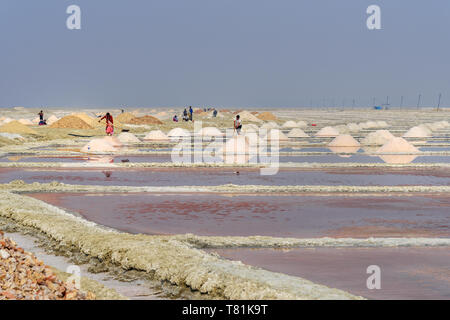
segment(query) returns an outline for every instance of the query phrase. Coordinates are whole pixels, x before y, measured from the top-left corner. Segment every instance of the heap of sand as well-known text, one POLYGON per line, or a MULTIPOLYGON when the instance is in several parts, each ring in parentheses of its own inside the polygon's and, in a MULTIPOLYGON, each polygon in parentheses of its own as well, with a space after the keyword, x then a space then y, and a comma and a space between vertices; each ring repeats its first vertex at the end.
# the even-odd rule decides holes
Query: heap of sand
POLYGON ((83 152, 87 153, 100 152, 116 152, 122 145, 122 143, 115 137, 108 136, 108 137, 101 138, 97 138, 92 140, 82 147, 80 151, 83 152))
POLYGON ((241 120, 244 121, 254 122, 259 123, 263 122, 263 121, 255 116, 249 112, 244 110, 245 111, 240 112, 239 115, 241 120))
POLYGON ((214 127, 205 127, 200 130, 201 131, 196 132, 197 135, 206 136, 223 136, 223 133, 218 129, 214 127))
POLYGON ((0 132, 10 133, 25 134, 38 134, 37 132, 23 124, 15 120, 13 120, 0 126, 0 132))
POLYGON ((155 130, 151 131, 142 139, 147 140, 166 140, 169 138, 165 133, 160 130, 155 130))
POLYGON ((360 140, 363 145, 383 145, 389 141, 395 138, 388 130, 376 130, 378 131, 370 132, 364 139, 360 140))
POLYGON ((83 112, 79 112, 81 113, 72 113, 71 115, 79 118, 85 122, 90 126, 93 128, 94 128, 101 125, 97 120, 83 112))
POLYGON ((430 135, 424 128, 419 126, 417 126, 410 128, 403 136, 403 137, 414 138, 420 138, 429 137, 430 135))
POLYGON ((309 137, 302 129, 298 128, 295 128, 291 130, 287 135, 288 138, 296 138, 309 137))
POLYGON ((116 119, 122 123, 128 124, 132 120, 136 118, 137 117, 133 114, 129 112, 126 112, 122 113, 117 116, 116 115, 116 119))
POLYGON ((135 118, 130 120, 129 123, 132 124, 142 125, 153 124, 163 124, 163 122, 159 120, 159 119, 149 115, 146 115, 142 117, 135 117, 135 118))
POLYGON ((286 141, 290 139, 281 131, 277 129, 271 129, 267 135, 264 137, 268 140, 273 141, 279 140, 277 141, 286 141))
POLYGON ((333 127, 327 126, 318 131, 315 135, 317 137, 336 137, 339 135, 339 131, 333 127))
POLYGON ((276 121, 277 119, 277 117, 273 114, 270 112, 262 112, 256 117, 258 118, 265 121, 276 121))
POLYGON ((290 120, 286 122, 282 125, 282 128, 298 128, 298 124, 294 121, 290 120))
POLYGON ((261 126, 261 129, 275 129, 279 127, 278 124, 272 121, 265 123, 261 126))
POLYGON ((174 128, 168 132, 167 136, 172 138, 173 137, 189 137, 191 136, 190 132, 182 128, 174 128))
POLYGON ((124 144, 136 143, 140 143, 141 142, 134 134, 127 132, 121 132, 117 137, 120 142, 124 144))
POLYGON ((304 121, 301 120, 297 122, 297 126, 300 128, 305 128, 307 127, 307 123, 304 121))
POLYGON ((389 155, 383 154, 385 155, 380 155, 380 158, 387 163, 394 163, 399 164, 412 162, 418 155, 412 155, 407 153, 419 153, 420 151, 406 140, 400 137, 395 137, 386 143, 380 148, 376 152, 381 154, 386 153, 399 153, 397 154, 389 155))
POLYGON ((93 127, 88 124, 80 118, 78 116, 70 115, 62 118, 50 125, 50 128, 60 128, 81 129, 93 129, 93 127))
POLYGON ((358 124, 354 123, 350 123, 346 125, 348 126, 347 127, 350 132, 358 132, 362 129, 361 128, 358 124))
POLYGON ((25 125, 33 125, 33 122, 28 119, 20 119, 17 121, 25 125))

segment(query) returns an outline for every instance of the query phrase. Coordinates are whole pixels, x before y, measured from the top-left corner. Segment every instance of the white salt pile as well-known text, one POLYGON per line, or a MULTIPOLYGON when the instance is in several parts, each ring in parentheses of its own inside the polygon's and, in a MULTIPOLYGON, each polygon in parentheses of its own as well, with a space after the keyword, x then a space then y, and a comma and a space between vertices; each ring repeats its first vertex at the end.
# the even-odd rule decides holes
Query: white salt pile
POLYGON ((304 121, 298 121, 297 124, 298 127, 301 128, 305 128, 307 127, 307 123, 304 121))
POLYGON ((360 145, 360 143, 350 135, 348 134, 343 134, 338 136, 329 143, 328 146, 337 147, 359 147, 360 145))
POLYGON ((197 135, 214 137, 215 136, 221 136, 225 135, 217 128, 213 127, 205 127, 196 133, 197 135))
MULTIPOLYGON (((329 149, 333 152, 338 154, 345 153, 355 153, 359 150, 360 146, 359 142, 352 137, 351 135, 345 134, 341 134, 331 141, 328 145, 329 149)), ((350 155, 346 156, 349 157, 350 155)))
POLYGON ((248 162, 249 158, 249 140, 246 136, 238 135, 231 138, 226 142, 224 148, 218 153, 221 153, 226 163, 234 163, 243 164, 248 162))
POLYGON ((350 131, 346 125, 337 125, 339 126, 335 126, 335 129, 339 131, 340 134, 348 134, 350 131))
POLYGON ((49 125, 50 125, 59 120, 59 118, 54 115, 51 115, 47 120, 46 122, 48 126, 49 125))
POLYGON ((19 119, 18 122, 22 123, 20 124, 29 125, 33 125, 33 122, 28 119, 19 119))
POLYGON ((82 147, 80 151, 83 152, 87 153, 104 152, 114 152, 118 150, 122 145, 122 143, 115 137, 108 136, 108 137, 101 138, 97 138, 92 140, 82 147))
POLYGON ((388 127, 388 125, 386 121, 377 121, 376 123, 378 128, 384 128, 388 127))
POLYGON ((174 128, 168 132, 167 136, 172 138, 173 137, 190 137, 191 135, 188 131, 182 128, 174 128))
POLYGON ((252 122, 261 123, 264 121, 258 118, 254 115, 249 112, 244 110, 239 113, 240 119, 243 121, 247 121, 252 122))
POLYGON ((317 137, 336 137, 339 135, 339 131, 336 129, 332 127, 327 126, 318 131, 315 135, 317 137))
POLYGON ((121 132, 117 137, 120 142, 124 144, 138 143, 141 142, 134 134, 127 132, 121 132))
POLYGON ((361 144, 366 145, 383 145, 394 138, 394 136, 387 130, 378 130, 374 132, 370 132, 365 138, 361 140, 361 144))
POLYGON ((15 120, 8 117, 6 117, 3 121, 4 124, 6 124, 13 121, 15 120))
POLYGON ((165 133, 160 130, 152 130, 154 131, 150 131, 144 138, 144 140, 166 140, 169 138, 165 133))
POLYGON ((295 128, 291 130, 287 135, 288 138, 296 138, 309 137, 302 129, 298 128, 295 128))
POLYGON ((403 136, 403 137, 414 138, 420 138, 429 137, 430 135, 424 128, 419 126, 417 126, 410 128, 403 136))
POLYGON ((257 125, 251 124, 244 124, 242 127, 242 131, 243 133, 258 132, 259 128, 257 125))
POLYGON ((271 129, 275 129, 279 127, 278 124, 272 121, 265 123, 260 127, 263 129, 267 129, 267 130, 271 129))
POLYGON ((297 128, 298 126, 298 124, 294 121, 290 120, 286 122, 282 125, 282 128, 297 128))
POLYGON ((282 141, 286 141, 290 139, 281 131, 277 129, 271 129, 268 133, 264 138, 265 139, 272 141, 277 141, 275 140, 282 141))
POLYGON ((361 122, 357 124, 359 125, 358 126, 362 129, 367 129, 369 128, 366 122, 361 122))
POLYGON ((348 125, 347 123, 347 127, 349 131, 350 132, 359 132, 361 129, 359 125, 355 123, 349 123, 348 125))
POLYGON ((406 140, 400 137, 396 137, 386 143, 380 148, 376 152, 384 155, 379 155, 382 160, 388 163, 394 163, 398 164, 405 163, 410 163, 418 156, 410 153, 419 153, 420 151, 406 140), (387 152, 389 154, 383 154, 387 152), (391 155, 389 153, 395 153, 391 155))

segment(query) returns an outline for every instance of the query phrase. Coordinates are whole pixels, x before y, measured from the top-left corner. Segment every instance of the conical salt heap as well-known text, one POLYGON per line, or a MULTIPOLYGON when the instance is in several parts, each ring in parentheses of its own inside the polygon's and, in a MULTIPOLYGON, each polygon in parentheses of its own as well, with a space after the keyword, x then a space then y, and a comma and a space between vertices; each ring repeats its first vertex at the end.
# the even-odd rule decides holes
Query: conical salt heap
POLYGON ((10 133, 25 134, 38 134, 36 131, 21 123, 15 120, 13 120, 0 126, 0 132, 10 133))
POLYGON ((260 127, 263 129, 275 129, 279 127, 278 124, 272 121, 265 123, 260 127))
POLYGON ((246 136, 238 135, 239 136, 234 136, 229 139, 225 144, 224 148, 218 152, 223 156, 225 163, 234 163, 243 164, 248 162, 249 158, 249 140, 246 136))
POLYGON ((80 113, 72 113, 71 115, 79 118, 85 122, 90 126, 93 128, 94 128, 101 125, 97 120, 83 112, 78 112, 80 113))
POLYGON ((160 130, 152 130, 154 131, 150 131, 144 138, 144 140, 168 140, 169 137, 166 134, 160 130))
POLYGON ((363 145, 383 145, 394 138, 394 136, 387 130, 376 130, 378 131, 370 132, 364 139, 360 140, 363 145))
POLYGON ((273 114, 270 112, 262 112, 256 117, 258 118, 265 121, 276 121, 277 119, 277 117, 273 114))
POLYGON ((416 126, 411 128, 403 135, 403 137, 414 138, 421 138, 428 137, 431 135, 423 128, 419 126, 416 126))
POLYGON ((332 127, 327 126, 318 131, 315 135, 317 137, 336 137, 339 135, 339 131, 336 129, 332 127))
POLYGON ((282 125, 282 128, 297 128, 298 126, 298 124, 294 121, 290 120, 286 122, 282 125))
POLYGON ((307 123, 304 121, 301 120, 297 122, 297 126, 300 128, 302 128, 302 129, 307 127, 307 123))
POLYGON ((121 132, 117 137, 120 142, 124 144, 136 143, 140 143, 141 141, 133 134, 129 132, 121 132))
POLYGON ((290 139, 281 131, 277 129, 271 129, 265 137, 268 140, 273 140, 286 141, 290 139))
POLYGON ((87 143, 80 151, 83 152, 87 153, 104 152, 116 152, 122 145, 122 143, 115 137, 108 136, 108 137, 94 139, 87 143))
POLYGON ((358 124, 354 123, 350 123, 346 125, 348 126, 347 127, 350 132, 358 132, 362 129, 361 128, 358 124))
POLYGON ((378 121, 376 122, 377 126, 377 127, 381 128, 385 128, 389 126, 388 125, 387 122, 383 121, 378 121))
POLYGON ((253 124, 244 124, 242 127, 242 132, 246 133, 253 132, 258 132, 259 128, 259 127, 253 124))
POLYGON ((167 136, 171 138, 184 137, 189 137, 191 136, 190 132, 182 128, 175 128, 171 130, 170 130, 167 136))
POLYGON ((263 122, 263 121, 255 116, 249 112, 244 110, 245 111, 240 112, 239 115, 241 120, 244 121, 254 122, 259 123, 263 122))
MULTIPOLYGON (((54 115, 51 115, 47 120, 47 125, 50 125, 54 123, 60 119, 54 115)), ((38 122, 39 124, 39 121, 38 122)))
POLYGON ((80 118, 76 116, 70 115, 62 118, 50 125, 50 128, 60 128, 81 129, 93 129, 93 127, 88 124, 80 118))
POLYGON ((135 118, 130 120, 129 123, 130 124, 146 125, 147 124, 162 124, 164 123, 157 118, 149 115, 146 115, 142 117, 135 117, 135 118))
POLYGON ((21 124, 28 125, 33 125, 33 122, 31 120, 27 119, 20 119, 18 120, 21 124))
POLYGON ((338 136, 329 143, 328 146, 331 151, 335 153, 356 153, 359 149, 361 144, 350 135, 346 134, 343 134, 338 136))
POLYGON ((334 127, 336 128, 335 129, 341 134, 346 134, 350 133, 350 131, 347 126, 348 125, 338 125, 334 127))
POLYGON ((295 128, 291 130, 287 135, 288 138, 296 138, 309 137, 302 129, 298 128, 295 128))
POLYGON ((386 155, 380 155, 380 158, 387 163, 402 164, 411 162, 418 156, 413 154, 412 155, 408 153, 420 153, 420 151, 414 146, 404 139, 400 137, 396 137, 389 141, 376 151, 381 154, 385 153, 398 153, 400 154, 386 155))
POLYGON ((224 134, 218 129, 214 127, 205 127, 196 133, 197 135, 206 136, 223 136, 224 134))

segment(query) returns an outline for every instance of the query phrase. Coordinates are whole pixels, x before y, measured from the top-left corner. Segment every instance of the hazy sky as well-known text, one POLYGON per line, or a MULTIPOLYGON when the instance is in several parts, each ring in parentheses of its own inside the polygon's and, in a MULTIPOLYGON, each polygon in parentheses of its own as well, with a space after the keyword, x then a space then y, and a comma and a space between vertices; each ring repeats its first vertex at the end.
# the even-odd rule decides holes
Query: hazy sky
POLYGON ((450 106, 450 1, 446 0, 370 0, 124 0, 120 1, 108 0, 1 0, 0 5, 0 106, 71 106, 88 107, 129 105, 140 107, 151 106, 192 105, 276 107, 310 106, 311 100, 314 106, 331 105, 351 105, 354 97, 357 105, 368 105, 375 96, 379 105, 389 96, 392 103, 398 105, 403 94, 405 105, 416 105, 419 92, 423 95, 423 104, 436 106, 440 91, 443 105, 450 106), (369 31, 366 26, 366 9, 371 3, 381 6, 382 30, 369 31), (72 4, 81 6, 81 30, 68 30, 66 26, 66 8, 72 4))

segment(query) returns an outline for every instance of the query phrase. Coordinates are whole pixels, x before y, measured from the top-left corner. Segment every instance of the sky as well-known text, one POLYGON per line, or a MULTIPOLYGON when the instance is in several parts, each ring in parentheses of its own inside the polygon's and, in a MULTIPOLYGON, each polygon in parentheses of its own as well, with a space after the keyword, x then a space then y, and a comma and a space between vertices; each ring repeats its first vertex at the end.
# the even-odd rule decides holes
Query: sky
POLYGON ((392 107, 399 106, 403 95, 403 106, 417 106, 418 94, 422 95, 421 106, 437 106, 439 92, 442 96, 441 106, 450 106, 450 1, 446 0, 341 0, 85 0, 1 0, 0 5, 0 107, 22 106, 29 107, 93 107, 132 106, 137 107, 194 106, 283 108, 349 106, 365 106, 385 103, 388 96, 392 107), (67 7, 74 4, 81 8, 81 30, 70 30, 66 27, 67 7), (381 7, 381 30, 369 30, 366 25, 368 6, 373 4, 381 7))

